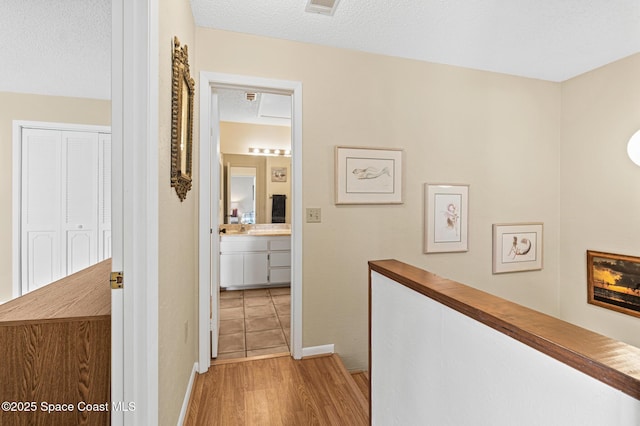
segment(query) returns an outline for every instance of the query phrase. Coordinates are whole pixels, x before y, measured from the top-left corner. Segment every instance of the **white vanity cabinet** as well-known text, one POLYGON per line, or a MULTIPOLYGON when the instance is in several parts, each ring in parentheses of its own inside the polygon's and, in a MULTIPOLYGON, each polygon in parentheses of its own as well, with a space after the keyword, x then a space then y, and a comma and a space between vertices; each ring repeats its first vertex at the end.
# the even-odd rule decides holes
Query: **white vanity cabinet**
POLYGON ((291 251, 290 236, 265 236, 243 235, 230 235, 221 237, 220 252, 220 288, 236 289, 274 285, 290 284, 291 270, 291 251))

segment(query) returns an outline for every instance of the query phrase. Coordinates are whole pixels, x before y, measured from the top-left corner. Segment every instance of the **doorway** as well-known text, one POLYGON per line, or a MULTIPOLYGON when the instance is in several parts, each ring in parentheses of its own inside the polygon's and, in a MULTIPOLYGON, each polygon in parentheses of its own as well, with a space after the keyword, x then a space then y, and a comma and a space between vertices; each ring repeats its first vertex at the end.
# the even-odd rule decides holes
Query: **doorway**
POLYGON ((85 125, 28 121, 13 121, 13 182, 17 183, 13 192, 13 222, 18 225, 14 231, 13 252, 14 270, 13 297, 20 296, 111 257, 111 180, 105 177, 110 176, 111 162, 111 130, 109 126, 85 125))
POLYGON ((290 352, 294 358, 299 359, 302 355, 302 172, 302 111, 301 107, 302 93, 301 83, 288 81, 216 73, 202 72, 200 92, 200 132, 201 136, 200 157, 200 244, 199 248, 200 266, 199 313, 200 330, 199 339, 199 369, 201 373, 207 371, 211 358, 217 355, 218 341, 220 301, 218 287, 220 272, 219 260, 220 242, 218 231, 219 224, 224 223, 225 210, 222 203, 224 190, 221 170, 223 166, 220 154, 220 112, 218 90, 223 89, 233 89, 249 92, 269 93, 291 97, 291 256, 291 305, 290 352), (209 140, 203 135, 210 135, 209 140))
POLYGON ((291 224, 290 205, 291 197, 291 95, 267 93, 245 89, 215 87, 220 114, 219 120, 222 193, 222 213, 219 218, 218 228, 221 248, 219 258, 220 276, 217 288, 219 292, 217 361, 257 356, 290 353, 290 343, 291 224))

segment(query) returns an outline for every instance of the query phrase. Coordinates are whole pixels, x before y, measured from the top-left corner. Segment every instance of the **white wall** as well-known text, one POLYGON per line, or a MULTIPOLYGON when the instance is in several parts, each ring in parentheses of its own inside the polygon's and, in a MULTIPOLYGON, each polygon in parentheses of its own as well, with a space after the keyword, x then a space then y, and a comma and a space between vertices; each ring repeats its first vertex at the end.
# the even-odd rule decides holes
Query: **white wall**
POLYGON ((172 45, 173 37, 177 35, 182 45, 188 45, 190 72, 196 83, 194 107, 193 144, 193 177, 199 176, 199 159, 198 90, 197 86, 195 28, 189 2, 184 0, 160 0, 159 5, 159 142, 159 186, 158 191, 159 213, 159 313, 159 361, 159 415, 160 425, 176 425, 193 366, 197 360, 198 264, 197 238, 199 181, 195 177, 192 189, 188 192, 185 200, 181 202, 170 184, 171 148, 171 105, 172 45))
POLYGON ((0 304, 12 299, 12 276, 13 264, 12 229, 19 224, 12 224, 12 161, 13 157, 12 146, 12 120, 36 121, 77 124, 106 125, 111 125, 111 102, 107 100, 101 100, 4 92, 0 92, 0 193, 2 197, 0 204, 0 267, 0 304))
POLYGON ((640 347, 640 318, 634 317, 592 305, 587 304, 587 283, 586 250, 592 250, 636 256, 640 256, 640 168, 631 162, 626 153, 626 145, 631 135, 640 128, 640 53, 562 83, 562 120, 560 194, 561 239, 559 289, 561 304, 560 317, 565 320, 625 342, 640 347))
POLYGON ((202 28, 196 28, 198 70, 298 81, 303 83, 303 208, 316 207, 322 209, 322 223, 304 224, 303 299, 303 347, 333 344, 349 369, 368 369, 367 260, 396 258, 551 314, 558 314, 558 177, 561 93, 559 84, 327 47, 202 28), (335 206, 334 201, 334 149, 335 145, 401 148, 405 150, 405 203, 401 205, 335 206), (469 253, 422 254, 423 183, 470 183, 469 253), (545 223, 545 266, 543 271, 494 276, 491 272, 491 227, 492 223, 538 221, 545 223))
POLYGON ((489 426, 536 425, 599 425, 634 426, 640 424, 640 401, 625 394, 503 334, 377 273, 372 271, 372 363, 371 378, 372 424, 384 426, 401 425, 485 425, 489 426))

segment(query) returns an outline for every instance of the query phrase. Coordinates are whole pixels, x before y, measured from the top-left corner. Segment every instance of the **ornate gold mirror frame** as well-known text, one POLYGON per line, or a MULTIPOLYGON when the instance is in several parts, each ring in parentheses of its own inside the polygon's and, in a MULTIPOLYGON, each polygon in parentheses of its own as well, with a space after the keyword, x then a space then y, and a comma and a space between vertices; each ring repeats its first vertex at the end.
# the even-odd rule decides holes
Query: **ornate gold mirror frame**
POLYGON ((185 200, 187 192, 192 188, 192 140, 193 118, 194 81, 190 75, 188 60, 188 49, 186 45, 181 48, 178 38, 174 36, 174 45, 172 59, 173 63, 172 72, 172 106, 171 155, 171 186, 175 188, 177 194, 181 201, 185 200))

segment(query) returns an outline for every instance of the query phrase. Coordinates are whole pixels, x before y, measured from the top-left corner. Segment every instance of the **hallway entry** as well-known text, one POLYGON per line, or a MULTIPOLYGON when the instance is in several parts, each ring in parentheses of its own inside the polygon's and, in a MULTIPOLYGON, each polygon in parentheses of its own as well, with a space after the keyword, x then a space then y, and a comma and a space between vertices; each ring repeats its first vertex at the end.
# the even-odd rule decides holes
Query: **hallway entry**
MULTIPOLYGON (((199 314, 200 329, 199 342, 199 372, 206 372, 212 358, 253 355, 257 352, 287 351, 298 360, 302 355, 302 138, 301 83, 206 72, 202 72, 200 94, 200 135, 211 135, 210 139, 201 136, 200 163, 200 242, 199 249, 200 267, 199 314), (220 292, 220 267, 221 239, 218 232, 223 228, 232 227, 227 234, 254 232, 251 227, 270 226, 271 222, 290 227, 291 242, 287 262, 266 262, 265 280, 255 281, 255 267, 239 266, 233 288, 220 292), (241 191, 244 200, 235 199, 231 190, 231 166, 250 168, 253 160, 265 162, 257 168, 253 191, 241 191), (231 116, 241 108, 254 108, 256 117, 272 121, 245 122, 231 116), (273 134, 285 134, 290 143, 289 147, 278 144, 282 137, 273 134), (239 280, 244 271, 252 271, 251 280, 239 280), (273 197, 281 201, 274 216, 273 197), (281 286, 289 280, 290 288, 281 286), (272 311, 256 314, 260 309, 272 311), (281 278, 286 271, 288 280, 281 278), (283 117, 285 109, 290 117, 283 117), (281 303, 286 296, 288 303, 281 303)), ((233 254, 235 260, 242 258, 248 262, 258 255, 233 254)))

